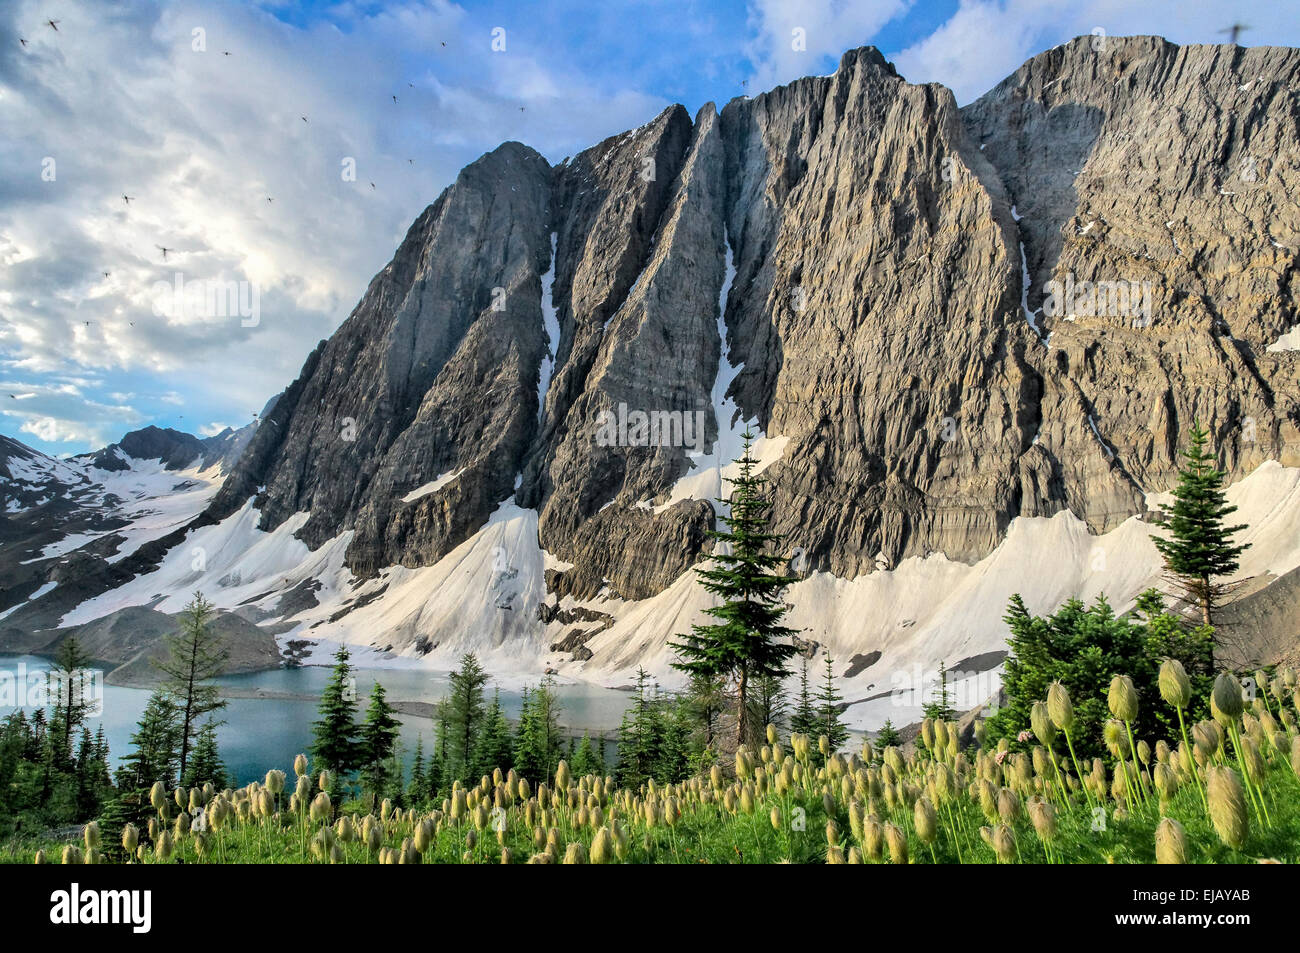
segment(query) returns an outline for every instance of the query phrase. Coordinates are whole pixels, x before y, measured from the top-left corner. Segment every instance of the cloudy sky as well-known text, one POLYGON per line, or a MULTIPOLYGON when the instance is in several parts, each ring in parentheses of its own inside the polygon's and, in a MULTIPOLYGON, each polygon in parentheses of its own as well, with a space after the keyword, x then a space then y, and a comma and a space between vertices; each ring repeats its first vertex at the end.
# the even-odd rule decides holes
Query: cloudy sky
POLYGON ((1246 22, 1242 43, 1300 44, 1294 1, 1146 0, 652 0, 644 2, 416 2, 3 0, 0 17, 0 432, 57 455, 86 451, 150 423, 206 434, 244 423, 295 376, 309 350, 342 322, 411 222, 464 165, 508 138, 530 143, 554 163, 679 101, 691 110, 806 75, 831 72, 844 49, 874 43, 914 82, 943 81, 965 104, 1035 53, 1100 27, 1110 35, 1159 33, 1179 43, 1220 42, 1233 17, 1246 22), (802 30, 806 49, 794 49, 794 30, 802 30))

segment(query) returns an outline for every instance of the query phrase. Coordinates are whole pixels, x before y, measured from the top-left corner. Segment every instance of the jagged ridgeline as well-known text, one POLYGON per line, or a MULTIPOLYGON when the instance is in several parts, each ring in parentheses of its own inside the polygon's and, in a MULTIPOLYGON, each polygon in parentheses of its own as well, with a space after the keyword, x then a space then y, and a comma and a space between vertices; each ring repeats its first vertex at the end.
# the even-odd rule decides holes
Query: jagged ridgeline
MULTIPOLYGON (((509 525, 547 554, 543 568, 518 580, 516 618, 495 640, 539 626, 558 600, 649 599, 677 584, 708 549, 720 473, 752 420, 773 504, 773 526, 807 571, 846 581, 927 553, 975 564, 1002 544, 1014 519, 1072 512, 1094 535, 1114 532, 1174 482, 1178 449, 1194 419, 1205 424, 1231 481, 1242 481, 1268 461, 1300 468, 1300 376, 1293 331, 1300 227, 1300 53, 1288 48, 1172 45, 1159 38, 1082 38, 1035 57, 981 98, 961 109, 945 86, 908 84, 873 47, 846 52, 837 71, 690 114, 678 105, 553 167, 532 148, 510 141, 471 164, 418 218, 352 313, 274 404, 193 529, 236 518, 252 503, 261 532, 286 527, 308 548, 336 547, 354 585, 371 586, 339 615, 376 599, 401 572, 433 566, 477 536, 504 553, 490 565, 494 578, 520 572, 509 525)), ((406 611, 395 649, 447 640, 454 621, 411 620, 406 611)), ((610 666, 660 651, 639 643, 606 647, 610 666)), ((694 620, 660 613, 663 635, 694 620)), ((181 530, 152 549, 153 561, 186 536, 181 530)))
POLYGON ((931 550, 970 560, 989 553, 1012 518, 1070 508, 1099 533, 1142 511, 1143 489, 1169 486, 1179 442, 1194 417, 1211 422, 1234 477, 1269 459, 1300 464, 1300 399, 1294 355, 1267 350, 1295 321, 1298 54, 1290 49, 1174 46, 1156 38, 1113 40, 1099 53, 1089 37, 1040 55, 964 111, 943 86, 906 84, 873 48, 846 53, 838 71, 690 116, 675 105, 641 128, 609 139, 554 168, 529 147, 509 142, 471 165, 420 217, 346 323, 315 352, 213 507, 222 518, 258 489, 266 530, 300 511, 312 514, 298 535, 313 547, 352 527, 347 564, 364 576, 392 563, 427 565, 467 538, 507 496, 538 511, 541 546, 575 567, 563 574, 562 591, 592 597, 606 579, 619 594, 639 599, 661 590, 697 559, 713 516, 708 504, 685 500, 657 513, 636 504, 664 499, 693 465, 686 446, 605 446, 596 440, 599 414, 622 405, 647 413, 709 410, 720 358, 741 369, 728 388, 742 417, 789 441, 771 467, 777 528, 813 565, 846 576, 931 550), (1151 283, 1147 313, 1026 317, 1021 305, 1027 264, 1030 309, 1040 309, 1047 280, 1151 283), (725 343, 717 322, 729 248, 735 271, 725 298, 725 343), (559 340, 549 341, 542 278, 548 276, 559 340), (407 503, 406 495, 449 472, 460 476, 407 503))

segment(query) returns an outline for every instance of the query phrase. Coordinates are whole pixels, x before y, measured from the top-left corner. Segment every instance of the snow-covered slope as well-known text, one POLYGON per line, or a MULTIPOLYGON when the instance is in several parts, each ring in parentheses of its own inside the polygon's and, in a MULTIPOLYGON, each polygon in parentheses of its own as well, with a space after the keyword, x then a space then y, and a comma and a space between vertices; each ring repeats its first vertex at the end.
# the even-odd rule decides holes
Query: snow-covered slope
POLYGON ((86 561, 108 568, 194 520, 209 503, 225 476, 220 462, 202 468, 202 458, 187 467, 169 466, 161 459, 136 459, 115 446, 97 454, 64 460, 51 457, 8 438, 0 438, 0 610, 6 618, 25 604, 44 597, 79 574, 86 561))
MULTIPOLYGON (((668 640, 699 622, 712 602, 689 571, 657 596, 636 602, 604 597, 579 602, 571 598, 546 606, 547 623, 541 622, 546 570, 567 568, 538 546, 537 513, 508 500, 477 533, 434 565, 420 568, 390 567, 371 580, 357 581, 343 563, 351 533, 344 533, 313 551, 293 535, 308 517, 301 513, 270 532, 259 531, 252 502, 219 524, 198 529, 168 553, 159 568, 74 608, 61 619, 62 625, 82 624, 128 606, 147 605, 175 613, 198 588, 220 608, 239 611, 274 629, 280 638, 340 641, 371 650, 363 657, 372 665, 416 660, 437 670, 451 668, 462 653, 473 650, 506 683, 534 680, 544 671, 606 685, 627 683, 638 666, 647 667, 667 688, 679 684, 668 640), (550 647, 575 629, 592 633, 584 642, 592 657, 582 661, 550 647), (288 596, 308 590, 306 600, 288 596)), ((1016 518, 998 549, 972 566, 934 554, 850 579, 815 572, 790 588, 791 622, 805 640, 830 650, 837 675, 852 671, 843 686, 851 726, 873 730, 889 717, 897 726, 915 720, 945 662, 958 708, 980 704, 996 691, 1006 633, 1003 617, 1010 595, 1019 592, 1032 612, 1045 613, 1074 596, 1089 601, 1103 594, 1121 612, 1147 587, 1161 585, 1161 566, 1148 524, 1136 517, 1097 537, 1076 517, 1064 511, 1050 518, 1016 518)), ((1249 530, 1239 578, 1282 575, 1300 564, 1300 470, 1269 462, 1227 492, 1249 530)), ((1151 495, 1152 506, 1167 502, 1167 495, 1151 495)))

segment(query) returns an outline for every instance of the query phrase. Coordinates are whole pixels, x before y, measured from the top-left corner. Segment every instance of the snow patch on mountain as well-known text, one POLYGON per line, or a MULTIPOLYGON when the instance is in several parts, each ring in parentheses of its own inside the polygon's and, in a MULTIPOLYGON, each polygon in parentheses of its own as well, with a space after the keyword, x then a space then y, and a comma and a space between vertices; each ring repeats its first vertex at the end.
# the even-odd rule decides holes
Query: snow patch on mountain
POLYGON ((424 496, 434 492, 456 479, 464 472, 464 468, 442 473, 438 477, 405 495, 401 500, 405 503, 410 503, 424 496))
MULTIPOLYGON (((308 518, 301 512, 270 533, 257 529, 259 515, 252 501, 221 523, 194 531, 152 572, 78 606, 61 620, 64 625, 86 622, 132 604, 176 612, 199 590, 224 610, 248 606, 275 620, 281 638, 339 641, 362 649, 366 664, 419 664, 437 670, 451 669, 463 652, 474 651, 503 684, 524 684, 550 669, 563 677, 605 685, 626 683, 639 665, 652 672, 667 689, 681 686, 669 641, 704 619, 703 611, 716 603, 689 570, 652 599, 634 601, 605 596, 579 602, 567 596, 557 608, 593 610, 613 620, 605 629, 591 623, 540 622, 538 608, 546 597, 545 571, 569 567, 539 547, 536 511, 519 507, 512 497, 500 505, 481 529, 431 567, 388 567, 372 579, 357 580, 344 565, 350 530, 312 551, 292 535, 308 518), (549 646, 576 626, 587 628, 592 659, 580 661, 549 646), (316 605, 277 614, 282 595, 306 581, 315 587, 316 605)), ((1020 593, 1031 613, 1047 613, 1075 596, 1088 602, 1103 594, 1121 612, 1147 587, 1162 585, 1162 562, 1150 538, 1155 527, 1135 516, 1101 537, 1092 535, 1084 522, 1065 510, 1052 517, 1014 518, 1001 544, 983 560, 968 565, 935 553, 850 579, 815 572, 789 589, 789 624, 833 655, 837 675, 879 651, 879 657, 842 683, 850 727, 871 730, 890 718, 897 726, 915 721, 932 694, 941 662, 949 667, 956 708, 978 706, 997 690, 1007 632, 1002 619, 1011 594, 1020 593)), ((1300 509, 1300 470, 1268 462, 1226 491, 1247 529, 1239 576, 1280 575, 1300 565, 1300 538, 1294 530, 1300 509)), ((1170 495, 1152 493, 1147 504, 1167 507, 1170 495)))
POLYGON ((712 404, 719 437, 708 454, 689 453, 693 468, 674 483, 667 501, 654 507, 656 514, 683 500, 695 499, 715 501, 726 497, 725 482, 739 474, 739 469, 733 462, 743 454, 744 444, 743 436, 747 428, 756 435, 750 455, 758 461, 754 471, 758 473, 780 459, 789 440, 783 436, 767 437, 758 426, 756 418, 740 422, 740 411, 734 399, 726 395, 728 389, 741 369, 730 362, 725 319, 728 299, 736 271, 729 239, 724 239, 725 257, 725 274, 719 297, 718 329, 720 348, 718 367, 712 389, 712 404))
POLYGON ((1300 350, 1300 323, 1282 335, 1274 342, 1267 346, 1266 350, 1271 353, 1300 350))
POLYGON ((561 333, 560 325, 553 299, 553 287, 557 262, 557 247, 558 233, 552 230, 550 264, 548 270, 541 280, 541 304, 544 331, 547 339, 547 351, 542 359, 539 372, 538 399, 538 409, 539 417, 544 416, 545 401, 557 362, 561 333))
POLYGON ((63 617, 62 626, 84 623, 129 606, 146 605, 167 613, 180 611, 196 591, 200 591, 219 608, 230 609, 279 595, 306 579, 324 582, 336 548, 339 567, 350 534, 344 534, 314 552, 293 535, 308 519, 307 513, 297 513, 270 533, 258 529, 259 513, 250 499, 241 509, 221 523, 191 531, 181 544, 171 549, 155 571, 142 574, 122 586, 83 602, 63 617))
POLYGON ((123 537, 106 559, 115 563, 145 544, 183 526, 201 513, 219 489, 224 475, 219 464, 202 471, 197 465, 185 470, 168 470, 162 460, 136 459, 114 449, 112 457, 123 464, 123 469, 104 470, 94 465, 90 456, 63 461, 32 451, 27 457, 8 448, 7 477, 0 475, 0 483, 9 499, 5 510, 15 515, 61 499, 66 507, 51 517, 64 533, 18 563, 27 564, 61 558, 108 535, 123 537), (24 504, 26 491, 37 490, 42 496, 24 504))
MULTIPOLYGON (((1087 602, 1104 593, 1116 611, 1125 611, 1145 588, 1162 587, 1162 561, 1150 538, 1155 527, 1135 516, 1101 537, 1090 534, 1085 523, 1066 510, 1051 517, 1014 518, 998 548, 974 565, 952 561, 941 554, 905 559, 898 567, 847 579, 816 572, 789 589, 785 599, 794 606, 786 622, 831 651, 838 676, 846 670, 854 656, 880 652, 880 658, 841 686, 849 705, 845 718, 852 728, 876 730, 887 718, 899 726, 919 719, 923 703, 930 700, 941 662, 952 668, 969 659, 969 674, 949 678, 960 709, 982 704, 1000 686, 1001 665, 989 663, 989 653, 1005 652, 1007 630, 1002 620, 1011 594, 1020 593, 1031 613, 1048 613, 1075 596, 1087 602)), ((594 658, 561 670, 599 682, 622 678, 642 664, 668 688, 681 687, 682 678, 668 667, 674 656, 667 640, 704 619, 703 611, 716 603, 688 571, 663 593, 641 602, 607 601, 588 605, 615 616, 615 624, 586 643, 594 658)), ((1243 555, 1238 578, 1287 572, 1300 565, 1300 536, 1294 532, 1300 508, 1300 470, 1268 462, 1226 491, 1229 501, 1240 507, 1236 516, 1251 527, 1238 540, 1253 544, 1243 555)), ((1169 495, 1152 494, 1153 505, 1169 495)))
MULTIPOLYGON (((52 581, 43 584, 28 597, 25 601, 30 602, 43 596, 57 587, 57 582, 52 581)), ((25 603, 20 602, 9 608, 0 612, 0 619, 3 619, 11 613, 15 611, 25 603)))

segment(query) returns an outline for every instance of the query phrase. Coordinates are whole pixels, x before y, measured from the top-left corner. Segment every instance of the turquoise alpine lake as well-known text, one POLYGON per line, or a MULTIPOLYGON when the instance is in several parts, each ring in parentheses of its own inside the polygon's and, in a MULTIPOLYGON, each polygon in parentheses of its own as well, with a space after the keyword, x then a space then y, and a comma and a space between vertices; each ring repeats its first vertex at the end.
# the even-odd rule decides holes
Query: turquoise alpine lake
MULTIPOLYGON (((310 748, 319 697, 331 675, 330 667, 309 665, 247 674, 224 676, 215 680, 227 693, 227 707, 219 712, 218 744, 233 786, 262 778, 269 768, 291 769, 294 756, 310 748)), ((561 705, 560 722, 570 734, 607 735, 606 757, 613 756, 615 731, 633 696, 630 692, 584 683, 558 683, 552 688, 561 705)), ((375 681, 382 683, 390 704, 411 702, 433 705, 448 695, 448 674, 415 667, 355 669, 358 720, 363 714, 375 681)), ((102 711, 88 722, 92 734, 101 724, 109 745, 111 766, 115 769, 130 749, 130 739, 150 694, 148 689, 103 685, 101 676, 95 689, 102 694, 102 711)), ((50 670, 50 660, 35 655, 0 655, 0 719, 22 706, 30 715, 39 699, 22 695, 50 670)), ((409 767, 417 741, 422 739, 427 753, 434 741, 435 721, 424 715, 399 713, 401 751, 409 767)), ((508 717, 514 719, 520 711, 524 690, 500 688, 500 699, 508 717)), ((496 687, 490 682, 484 691, 489 704, 496 687)))

